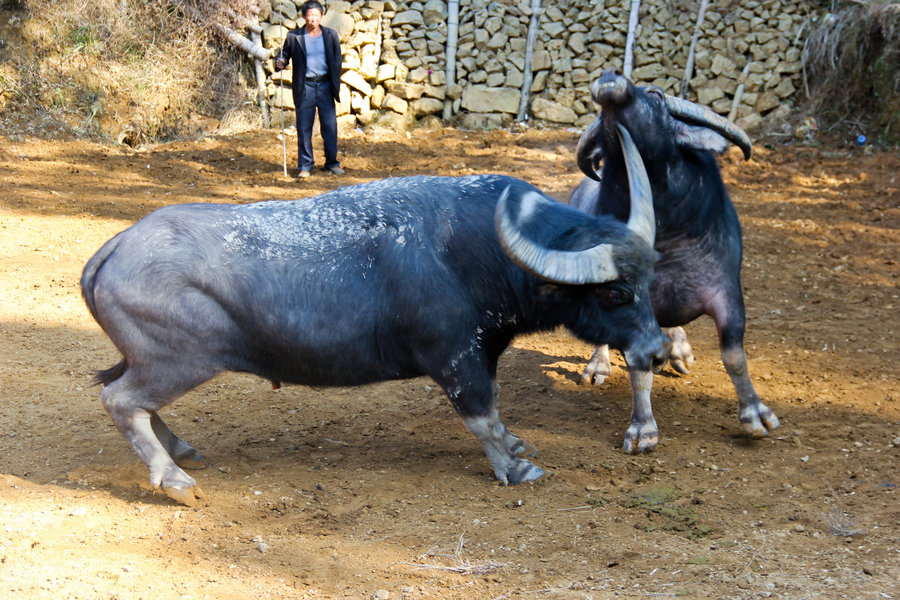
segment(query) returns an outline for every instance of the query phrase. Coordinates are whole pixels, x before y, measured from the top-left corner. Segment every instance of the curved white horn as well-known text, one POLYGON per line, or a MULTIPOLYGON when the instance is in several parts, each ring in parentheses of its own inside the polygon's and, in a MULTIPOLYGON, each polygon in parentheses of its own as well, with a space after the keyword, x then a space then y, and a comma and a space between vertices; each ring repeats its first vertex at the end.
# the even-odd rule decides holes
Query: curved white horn
POLYGON ((576 285, 601 283, 618 279, 619 275, 613 260, 614 245, 604 243, 582 251, 564 251, 545 248, 529 240, 521 231, 521 226, 533 218, 539 205, 552 203, 538 193, 531 191, 525 193, 521 198, 518 213, 511 217, 509 213, 509 203, 510 187, 508 186, 502 193, 497 205, 495 215, 495 223, 499 239, 506 252, 524 269, 544 279, 555 283, 576 285))
POLYGON ((625 127, 617 123, 617 127, 624 156, 628 178, 631 207, 628 223, 628 228, 643 239, 652 247, 655 242, 655 213, 653 207, 651 186, 642 158, 633 141, 631 136, 625 127))

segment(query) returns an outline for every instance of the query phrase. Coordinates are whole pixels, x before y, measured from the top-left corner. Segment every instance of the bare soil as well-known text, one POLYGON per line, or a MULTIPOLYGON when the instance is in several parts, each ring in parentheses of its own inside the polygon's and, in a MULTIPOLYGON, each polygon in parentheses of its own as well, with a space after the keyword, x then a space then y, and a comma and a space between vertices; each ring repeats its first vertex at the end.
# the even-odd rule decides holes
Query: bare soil
MULTIPOLYGON (((751 441, 741 435, 733 389, 720 362, 713 324, 706 318, 686 327, 698 358, 689 376, 667 372, 654 380, 654 401, 662 442, 651 455, 628 456, 620 448, 630 412, 630 388, 618 354, 613 376, 599 389, 577 383, 592 348, 561 331, 518 339, 504 356, 499 369, 502 417, 513 430, 539 449, 535 462, 553 474, 534 484, 498 486, 480 449, 432 380, 420 379, 357 388, 272 390, 269 382, 238 373, 218 377, 164 410, 167 423, 208 457, 211 467, 194 473, 208 497, 196 509, 181 506, 149 488, 146 469, 106 416, 90 377, 118 360, 118 354, 83 306, 77 283, 83 264, 104 241, 159 206, 185 202, 247 202, 308 196, 346 185, 390 176, 495 172, 522 177, 562 200, 581 178, 573 161, 577 132, 416 132, 408 136, 352 133, 340 139, 345 177, 317 173, 308 180, 283 179, 278 130, 133 149, 79 141, 7 136, 0 145, 0 423, 0 597, 41 599, 450 598, 900 598, 900 400, 898 266, 900 258, 900 156, 857 147, 758 147, 749 163, 730 151, 720 161, 745 229, 744 287, 748 310, 747 350, 756 387, 783 425, 765 440, 751 441)), ((296 156, 293 137, 287 148, 290 163, 296 156)))

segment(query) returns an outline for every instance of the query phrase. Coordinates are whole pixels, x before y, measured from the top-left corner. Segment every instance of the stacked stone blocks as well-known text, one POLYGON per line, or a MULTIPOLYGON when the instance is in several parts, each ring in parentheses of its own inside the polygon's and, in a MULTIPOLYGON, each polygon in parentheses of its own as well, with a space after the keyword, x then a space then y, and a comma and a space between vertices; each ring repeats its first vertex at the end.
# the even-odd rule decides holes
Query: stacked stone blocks
MULTIPOLYGON (((529 0, 461 0, 455 70, 449 83, 446 74, 447 24, 448 8, 445 0, 329 0, 323 24, 339 31, 344 57, 339 118, 343 127, 378 125, 405 130, 423 119, 441 117, 446 102, 458 123, 475 129, 510 124, 519 110, 526 65, 526 40, 532 13, 529 0)), ((768 121, 787 118, 802 83, 802 35, 809 16, 801 0, 713 0, 709 5, 695 52, 695 66, 686 97, 734 119, 749 132, 768 121)), ((622 70, 631 2, 594 0, 544 0, 531 64, 532 78, 528 108, 529 117, 560 126, 585 127, 597 113, 590 96, 590 85, 608 67, 622 70)), ((678 96, 695 25, 698 1, 643 0, 636 38, 632 79, 640 85, 652 84, 678 96)), ((273 49, 280 46, 288 30, 303 24, 297 10, 304 0, 272 0, 271 9, 260 12, 264 44, 273 49)), ((289 88, 283 94, 279 88, 290 84, 290 72, 276 73, 272 59, 267 64, 270 105, 293 109, 289 88)))

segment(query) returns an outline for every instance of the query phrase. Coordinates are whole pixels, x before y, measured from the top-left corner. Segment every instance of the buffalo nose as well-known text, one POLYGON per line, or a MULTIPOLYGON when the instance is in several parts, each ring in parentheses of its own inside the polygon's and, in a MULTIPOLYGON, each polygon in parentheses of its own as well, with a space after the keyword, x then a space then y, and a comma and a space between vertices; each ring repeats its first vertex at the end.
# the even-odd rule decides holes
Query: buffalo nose
POLYGON ((595 80, 591 87, 591 92, 593 100, 605 108, 625 104, 630 101, 631 95, 629 84, 629 80, 624 77, 615 70, 609 69, 604 72, 599 79, 595 80))

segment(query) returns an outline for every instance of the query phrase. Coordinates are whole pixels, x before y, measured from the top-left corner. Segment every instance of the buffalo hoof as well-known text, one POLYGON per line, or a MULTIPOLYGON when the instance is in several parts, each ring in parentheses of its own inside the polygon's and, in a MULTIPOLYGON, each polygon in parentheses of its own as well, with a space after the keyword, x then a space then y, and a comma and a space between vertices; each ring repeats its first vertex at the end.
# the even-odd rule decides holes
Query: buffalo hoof
POLYGON ((671 341, 672 345, 669 357, 669 364, 675 371, 681 374, 690 374, 689 368, 696 361, 690 344, 684 331, 681 327, 676 327, 665 330, 671 341))
POLYGON ((587 385, 602 385, 605 381, 609 374, 594 373, 590 373, 586 369, 581 378, 581 383, 587 385))
POLYGON ((741 412, 740 419, 745 434, 752 438, 758 439, 766 436, 768 432, 775 429, 780 425, 779 420, 773 411, 760 402, 758 405, 749 407, 741 412))
POLYGON ((611 373, 611 367, 608 346, 602 345, 596 347, 583 372, 581 378, 581 383, 589 385, 601 385, 611 373))
POLYGON ((204 469, 208 467, 208 463, 204 457, 198 452, 192 448, 190 450, 185 452, 180 455, 172 457, 174 461, 179 467, 194 470, 204 469))
POLYGON ((206 498, 195 480, 175 465, 171 464, 158 470, 151 469, 150 484, 155 489, 161 489, 170 498, 188 506, 195 506, 199 500, 206 498))
POLYGON ((626 432, 624 442, 624 449, 627 453, 634 454, 649 452, 656 448, 659 440, 657 427, 653 424, 652 426, 642 426, 639 424, 632 424, 626 432))
POLYGON ((511 451, 517 456, 522 456, 532 458, 536 456, 538 452, 536 447, 529 443, 524 441, 520 440, 521 443, 514 449, 511 451))
POLYGON ((200 488, 196 484, 192 487, 186 488, 167 487, 163 486, 163 490, 167 496, 180 503, 192 507, 197 505, 198 501, 205 499, 205 495, 200 488))
POLYGON ((670 359, 669 363, 672 368, 677 372, 681 374, 686 375, 690 373, 690 371, 684 360, 678 359, 670 359))
POLYGON ((581 383, 588 385, 602 385, 611 373, 611 369, 609 363, 601 364, 597 364, 592 361, 585 368, 581 377, 581 383))
POLYGON ((523 459, 516 459, 502 476, 498 474, 498 479, 505 485, 516 485, 522 483, 539 479, 545 474, 544 470, 523 459))

